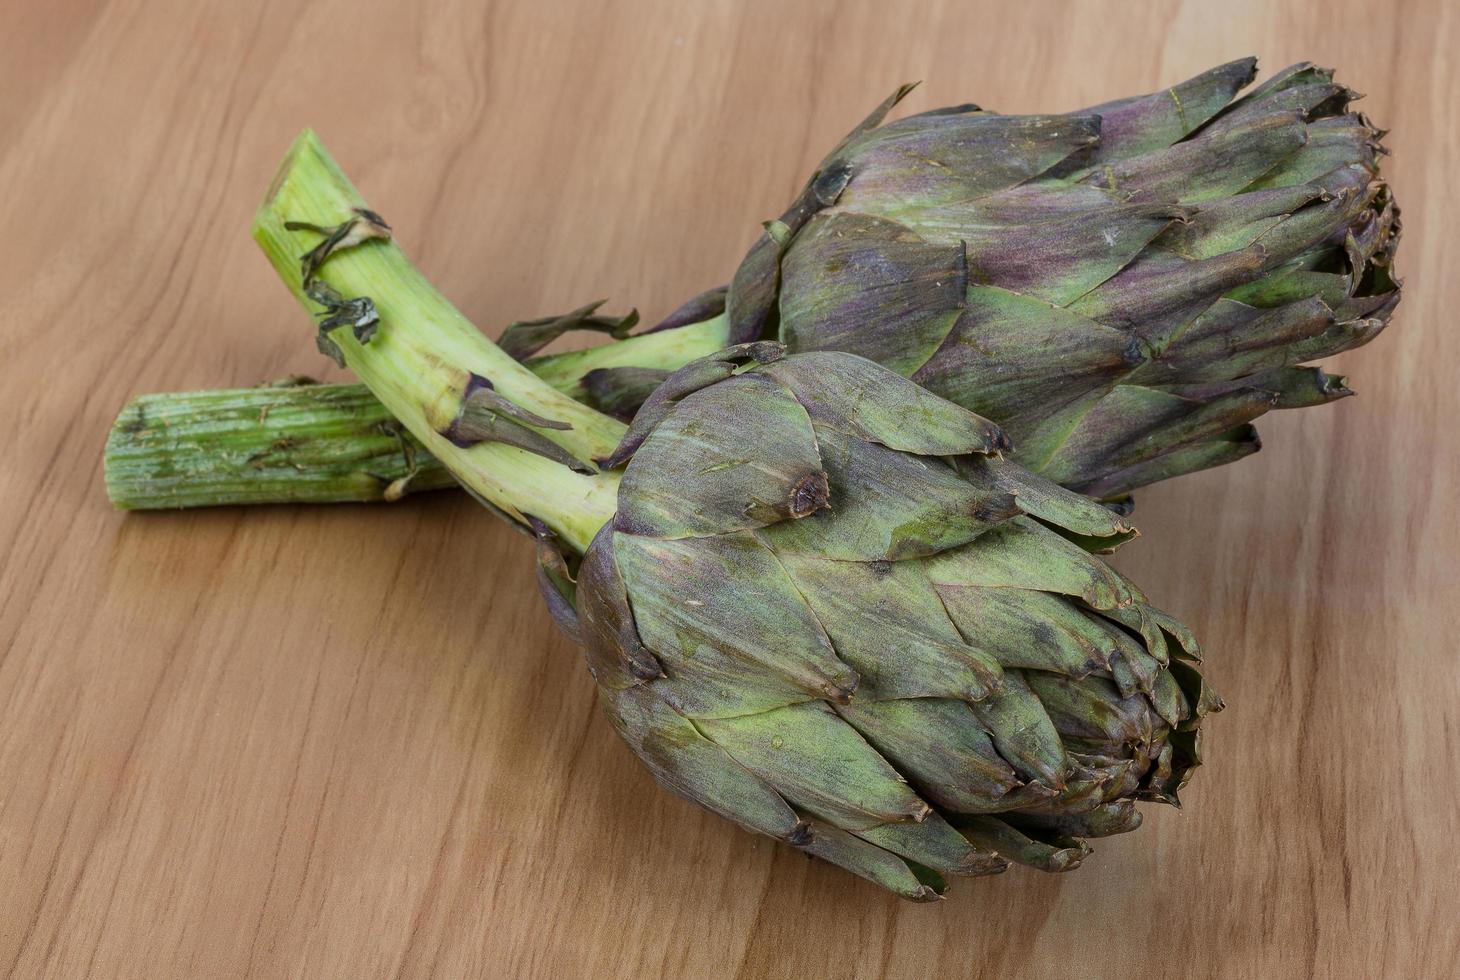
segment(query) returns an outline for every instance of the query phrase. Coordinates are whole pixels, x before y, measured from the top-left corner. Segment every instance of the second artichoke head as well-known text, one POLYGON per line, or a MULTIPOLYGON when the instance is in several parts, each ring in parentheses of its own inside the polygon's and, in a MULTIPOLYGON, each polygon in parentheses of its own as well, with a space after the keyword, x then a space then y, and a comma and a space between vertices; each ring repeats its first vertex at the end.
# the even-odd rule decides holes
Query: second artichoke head
POLYGON ((941 895, 947 875, 988 875, 1013 861, 1052 871, 1076 867, 1088 849, 1084 841, 1138 826, 1137 800, 1172 801, 1199 759, 1198 727, 1204 714, 1221 706, 1196 670, 1197 646, 1187 629, 1149 605, 1140 590, 1089 551, 1116 545, 1133 533, 1119 515, 1001 458, 1008 441, 999 427, 858 356, 830 352, 783 357, 779 345, 760 343, 732 349, 677 371, 645 404, 611 464, 627 461, 616 515, 589 547, 576 582, 576 624, 606 708, 618 731, 662 784, 745 827, 776 837, 916 900, 941 895))

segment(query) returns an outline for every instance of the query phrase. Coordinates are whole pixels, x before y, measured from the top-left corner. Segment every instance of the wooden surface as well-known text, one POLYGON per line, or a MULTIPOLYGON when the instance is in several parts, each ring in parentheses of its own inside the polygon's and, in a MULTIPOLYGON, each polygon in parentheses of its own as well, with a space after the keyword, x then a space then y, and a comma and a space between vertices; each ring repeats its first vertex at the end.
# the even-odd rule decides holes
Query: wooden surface
POLYGON ((0 447, 0 975, 15 977, 739 976, 1450 977, 1460 974, 1454 846, 1460 835, 1457 368, 1460 11, 1448 0, 1390 6, 1357 0, 900 4, 439 2, 427 5, 6 0, 0 7, 0 447), (1336 406, 1264 419, 1265 451, 1253 460, 1143 493, 1136 516, 1146 533, 1118 562, 1201 634, 1229 710, 1210 724, 1209 756, 1180 813, 1151 807, 1142 831, 1103 842, 1079 872, 958 881, 944 904, 916 907, 705 814, 657 789, 604 722, 579 655, 550 628, 529 575, 530 545, 458 494, 395 505, 124 516, 108 509, 99 468, 106 425, 127 397, 148 390, 243 384, 323 367, 306 322, 246 236, 250 212, 299 128, 315 125, 443 290, 485 328, 607 295, 657 316, 687 294, 723 281, 765 218, 779 211, 824 149, 899 81, 924 78, 912 110, 969 100, 1006 111, 1060 110, 1154 88, 1250 52, 1270 71, 1301 58, 1337 65, 1390 135, 1387 169, 1404 209, 1406 298, 1388 335, 1339 361, 1361 395, 1336 406))

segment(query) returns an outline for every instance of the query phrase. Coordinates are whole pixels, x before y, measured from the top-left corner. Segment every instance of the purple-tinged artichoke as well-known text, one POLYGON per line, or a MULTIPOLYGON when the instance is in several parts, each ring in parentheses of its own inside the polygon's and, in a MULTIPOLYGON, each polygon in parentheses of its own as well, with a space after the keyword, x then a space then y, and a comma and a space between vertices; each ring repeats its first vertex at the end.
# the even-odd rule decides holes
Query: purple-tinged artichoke
POLYGON ((1259 447, 1251 421, 1271 408, 1316 405, 1350 394, 1343 380, 1301 364, 1361 345, 1383 330, 1400 296, 1390 267, 1399 233, 1398 211, 1378 170, 1381 133, 1349 106, 1356 95, 1312 64, 1294 65, 1233 102, 1255 75, 1255 58, 1221 66, 1175 87, 1065 115, 1005 116, 963 105, 881 123, 907 89, 897 92, 827 156, 797 200, 753 247, 733 280, 728 299, 732 342, 775 336, 796 351, 835 349, 867 356, 1005 427, 1023 464, 1066 486, 1103 497, 1246 455, 1259 447))
POLYGON ((762 342, 693 363, 668 379, 641 411, 613 462, 627 460, 615 514, 587 550, 575 587, 576 616, 567 613, 566 589, 545 590, 584 644, 607 711, 622 736, 665 786, 746 827, 776 837, 916 900, 941 895, 945 876, 995 874, 1011 860, 1053 872, 1078 866, 1089 839, 1138 827, 1137 799, 1171 802, 1198 760, 1197 729, 1203 713, 1220 706, 1195 669, 1196 646, 1187 630, 1149 606, 1137 588, 1075 542, 1107 548, 1131 534, 1121 517, 998 456, 1006 442, 997 427, 865 359, 833 351, 780 357, 780 347, 762 342))

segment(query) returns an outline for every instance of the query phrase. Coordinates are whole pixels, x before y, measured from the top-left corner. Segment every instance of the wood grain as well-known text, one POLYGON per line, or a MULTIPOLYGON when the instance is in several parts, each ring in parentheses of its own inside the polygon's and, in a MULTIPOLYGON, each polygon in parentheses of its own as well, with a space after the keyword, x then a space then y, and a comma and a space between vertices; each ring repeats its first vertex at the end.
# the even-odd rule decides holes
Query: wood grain
POLYGON ((208 3, 129 0, 5 0, 0 35, 0 441, 0 975, 15 977, 737 976, 1448 977, 1460 974, 1453 849, 1460 832, 1460 613, 1457 283, 1460 13, 1451 1, 1164 2, 724 3, 208 3), (599 714, 579 655, 553 632, 527 573, 531 547, 458 494, 382 508, 329 507, 125 516, 107 508, 99 466, 107 423, 128 396, 148 390, 243 384, 323 367, 302 317, 246 236, 250 212, 293 134, 315 125, 443 290, 485 328, 607 295, 652 315, 726 276, 766 217, 778 212, 825 147, 899 81, 924 78, 913 109, 969 100, 1007 111, 1059 110, 1156 87, 1251 52, 1270 70, 1302 58, 1337 65, 1391 135, 1389 173, 1404 207, 1406 298, 1388 335, 1340 361, 1361 397, 1263 421, 1267 450, 1252 460, 1143 493, 1137 515, 1147 535, 1119 563, 1199 631, 1230 709, 1211 723, 1209 758, 1182 813, 1152 810, 1142 832, 1106 841, 1078 873, 961 881, 940 906, 911 906, 659 792, 599 714))

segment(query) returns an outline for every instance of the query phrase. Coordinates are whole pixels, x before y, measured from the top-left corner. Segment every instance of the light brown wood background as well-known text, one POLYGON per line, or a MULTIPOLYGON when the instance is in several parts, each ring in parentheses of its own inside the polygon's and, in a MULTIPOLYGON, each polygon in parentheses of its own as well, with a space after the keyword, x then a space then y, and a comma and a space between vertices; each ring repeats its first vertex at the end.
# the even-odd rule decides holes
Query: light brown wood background
POLYGON ((1460 91, 1460 12, 1451 0, 931 3, 444 2, 403 4, 6 0, 0 7, 0 960, 6 977, 737 976, 1454 977, 1460 969, 1457 497, 1460 91), (1141 832, 1106 841, 1077 873, 959 881, 940 906, 911 906, 659 792, 602 719, 578 654, 550 628, 530 578, 530 545, 458 494, 378 506, 123 515, 108 509, 99 467, 106 426, 127 397, 147 390, 234 385, 323 368, 304 318, 247 238, 249 217, 285 147, 302 126, 315 125, 431 276, 484 328, 606 296, 658 316, 684 295, 723 281, 765 218, 780 211, 824 149, 899 81, 923 78, 913 110, 969 99, 1005 111, 1061 110, 1161 86, 1251 52, 1270 70, 1303 58, 1336 65, 1391 135, 1389 172, 1405 211, 1405 301, 1386 336, 1340 361, 1360 397, 1263 421, 1267 449, 1252 461, 1142 493, 1137 516, 1147 535, 1119 558, 1157 600, 1198 628, 1229 710, 1210 724, 1209 758, 1180 813, 1152 807, 1141 832))

